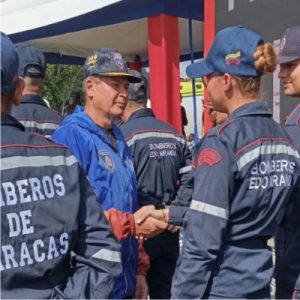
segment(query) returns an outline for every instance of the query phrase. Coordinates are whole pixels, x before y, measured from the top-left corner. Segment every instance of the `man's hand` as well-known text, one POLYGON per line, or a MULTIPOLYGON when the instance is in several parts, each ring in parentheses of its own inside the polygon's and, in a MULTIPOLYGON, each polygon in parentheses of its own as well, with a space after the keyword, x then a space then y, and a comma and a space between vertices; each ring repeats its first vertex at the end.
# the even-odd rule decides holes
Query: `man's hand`
POLYGON ((148 293, 148 286, 147 284, 145 275, 137 275, 136 278, 136 288, 135 292, 134 299, 147 299, 148 293))
MULTIPOLYGON (((169 208, 165 208, 165 209, 156 210, 152 210, 151 214, 151 218, 152 217, 160 221, 167 223, 169 222, 169 208)), ((179 229, 179 227, 174 225, 169 224, 167 229, 172 233, 176 233, 179 229)))
POLYGON ((135 221, 137 224, 141 224, 146 218, 150 216, 152 211, 156 209, 155 208, 154 205, 146 205, 148 206, 144 206, 134 213, 134 217, 135 221))
POLYGON ((150 216, 162 222, 168 223, 169 219, 169 208, 164 208, 166 209, 158 209, 152 210, 150 216))
POLYGON ((141 239, 145 239, 150 238, 162 232, 168 228, 168 224, 155 219, 152 217, 147 217, 142 223, 140 222, 135 224, 135 234, 136 238, 141 239))

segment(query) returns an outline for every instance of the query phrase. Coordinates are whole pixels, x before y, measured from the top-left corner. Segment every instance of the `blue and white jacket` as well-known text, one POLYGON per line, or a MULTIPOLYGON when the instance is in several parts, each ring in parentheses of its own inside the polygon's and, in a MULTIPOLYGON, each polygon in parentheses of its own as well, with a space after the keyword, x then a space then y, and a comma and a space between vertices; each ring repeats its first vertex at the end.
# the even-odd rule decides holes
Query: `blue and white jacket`
MULTIPOLYGON (((90 183, 103 210, 108 210, 114 208, 125 213, 134 213, 137 209, 137 202, 136 179, 129 149, 125 142, 122 134, 117 126, 113 125, 112 130, 117 142, 118 149, 114 148, 109 139, 100 127, 98 127, 90 117, 86 114, 81 106, 77 106, 74 113, 66 117, 52 137, 58 143, 68 146, 71 151, 79 161, 87 174, 90 183)), ((136 277, 138 257, 138 245, 137 241, 134 237, 130 237, 122 241, 122 256, 123 272, 115 286, 112 294, 112 298, 122 298, 133 295, 135 290, 136 277)))

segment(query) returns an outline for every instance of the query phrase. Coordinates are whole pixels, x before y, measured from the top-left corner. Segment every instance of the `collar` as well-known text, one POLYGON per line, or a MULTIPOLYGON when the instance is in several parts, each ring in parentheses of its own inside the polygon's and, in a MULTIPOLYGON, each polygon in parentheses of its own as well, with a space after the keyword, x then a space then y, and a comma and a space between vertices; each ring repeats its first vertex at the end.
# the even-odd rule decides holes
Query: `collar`
POLYGON ((142 108, 132 113, 128 120, 128 121, 133 119, 145 117, 155 117, 155 115, 152 109, 148 108, 142 108))
POLYGON ((287 119, 285 123, 285 125, 300 125, 300 102, 290 114, 287 119))
POLYGON ((21 103, 32 103, 40 105, 47 107, 48 107, 44 100, 43 99, 40 95, 24 94, 22 97, 21 103))
POLYGON ((261 115, 272 116, 272 114, 268 107, 266 102, 250 102, 252 103, 248 103, 240 107, 234 111, 230 114, 229 119, 234 119, 238 117, 250 115, 261 115))
POLYGON ((13 117, 11 115, 5 114, 1 114, 1 126, 12 126, 18 128, 20 130, 25 131, 25 127, 13 117))

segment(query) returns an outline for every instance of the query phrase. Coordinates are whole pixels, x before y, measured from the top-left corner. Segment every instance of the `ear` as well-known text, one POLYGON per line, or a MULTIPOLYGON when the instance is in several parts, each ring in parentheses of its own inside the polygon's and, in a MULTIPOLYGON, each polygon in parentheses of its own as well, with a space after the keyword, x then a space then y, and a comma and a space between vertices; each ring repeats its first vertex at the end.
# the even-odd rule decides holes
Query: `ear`
POLYGON ((85 81, 84 85, 87 97, 90 98, 92 98, 94 94, 95 90, 95 84, 96 84, 94 79, 90 76, 86 78, 85 81))
POLYGON ((14 90, 13 100, 12 100, 14 105, 19 105, 21 101, 22 95, 25 85, 24 79, 20 77, 19 77, 17 85, 15 91, 14 90))
POLYGON ((224 91, 228 91, 232 86, 232 76, 230 74, 226 73, 224 73, 222 80, 223 78, 223 85, 224 91))

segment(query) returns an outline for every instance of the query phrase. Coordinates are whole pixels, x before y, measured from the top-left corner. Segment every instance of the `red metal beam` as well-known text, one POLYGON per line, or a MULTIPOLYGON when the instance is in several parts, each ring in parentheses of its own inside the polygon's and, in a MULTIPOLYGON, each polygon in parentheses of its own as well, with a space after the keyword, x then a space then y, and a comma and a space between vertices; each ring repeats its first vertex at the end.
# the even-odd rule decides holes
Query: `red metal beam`
POLYGON ((178 18, 171 16, 163 14, 157 16, 148 18, 148 41, 149 57, 150 79, 150 90, 151 106, 158 118, 171 124, 181 132, 181 111, 180 106, 179 65, 179 39, 178 18))
MULTIPOLYGON (((204 54, 204 58, 208 52, 213 41, 215 36, 215 0, 204 0, 204 54)), ((205 133, 211 128, 212 124, 208 116, 208 98, 207 93, 205 90, 204 97, 204 133, 205 133)))

